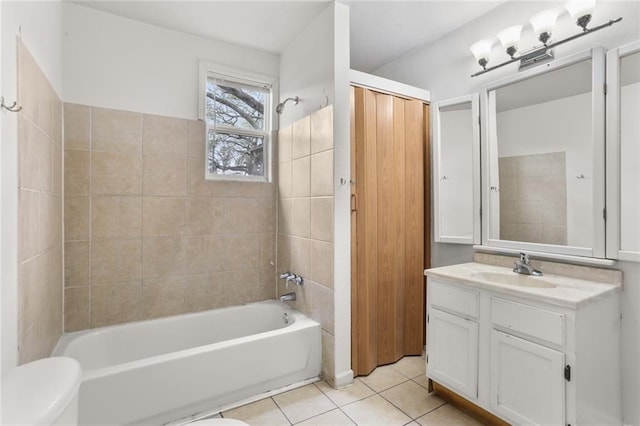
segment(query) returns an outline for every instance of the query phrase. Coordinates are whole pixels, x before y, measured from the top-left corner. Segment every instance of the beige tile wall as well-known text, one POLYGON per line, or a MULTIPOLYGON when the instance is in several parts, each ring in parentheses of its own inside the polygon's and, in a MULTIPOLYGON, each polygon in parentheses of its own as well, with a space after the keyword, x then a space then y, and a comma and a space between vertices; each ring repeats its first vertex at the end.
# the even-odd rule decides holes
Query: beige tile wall
POLYGON ((279 131, 278 259, 277 272, 291 271, 304 277, 304 286, 291 285, 287 289, 282 280, 278 280, 278 295, 293 291, 297 293, 297 300, 290 303, 297 309, 320 323, 323 331, 323 374, 328 381, 333 382, 334 312, 333 267, 334 252, 333 237, 333 205, 334 199, 333 176, 333 111, 330 105, 279 131))
POLYGON ((268 183, 205 181, 204 136, 205 128, 202 122, 65 103, 65 267, 64 316, 65 332, 274 298, 275 226, 274 184, 268 183))
POLYGON ((21 364, 50 355, 62 332, 62 264, 63 260, 62 231, 62 102, 26 47, 19 40, 18 45, 18 103, 24 108, 18 114, 18 168, 19 172, 18 239, 18 357, 21 364))
POLYGON ((566 164, 564 152, 507 157, 499 158, 500 204, 500 238, 506 240, 563 245, 567 244, 566 178, 566 164))

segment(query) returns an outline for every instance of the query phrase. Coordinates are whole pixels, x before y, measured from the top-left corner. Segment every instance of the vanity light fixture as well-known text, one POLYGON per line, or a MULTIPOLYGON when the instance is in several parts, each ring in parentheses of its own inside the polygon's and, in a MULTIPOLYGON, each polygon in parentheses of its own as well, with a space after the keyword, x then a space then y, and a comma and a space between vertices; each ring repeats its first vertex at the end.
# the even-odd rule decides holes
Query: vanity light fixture
POLYGON ((591 20, 592 16, 593 9, 595 8, 595 0, 571 0, 566 6, 566 8, 572 17, 576 22, 577 25, 581 27, 583 31, 587 31, 587 26, 591 20))
POLYGON ((521 25, 517 25, 506 28, 499 33, 498 32, 497 36, 501 44, 506 51, 507 54, 513 59, 518 47, 520 40, 521 33, 523 26, 521 25))
POLYGON ((493 40, 489 39, 481 40, 472 45, 471 49, 476 59, 483 69, 471 76, 474 77, 515 62, 520 61, 519 69, 554 58, 552 48, 583 36, 603 29, 621 21, 622 17, 614 19, 592 28, 586 28, 591 20, 596 0, 572 0, 565 6, 568 12, 582 30, 581 32, 557 41, 551 41, 551 35, 557 19, 562 10, 557 9, 549 9, 538 13, 531 18, 530 23, 537 38, 544 45, 515 57, 519 45, 522 26, 518 25, 509 27, 500 32, 497 36, 506 52, 512 58, 497 65, 487 68, 493 40))
POLYGON ((470 49, 479 64, 486 70, 486 68, 493 44, 493 40, 489 39, 483 39, 473 44, 470 49))
POLYGON ((530 19, 530 23, 537 37, 544 45, 546 47, 548 42, 551 37, 552 30, 555 25, 559 13, 559 9, 549 9, 538 13, 530 19))

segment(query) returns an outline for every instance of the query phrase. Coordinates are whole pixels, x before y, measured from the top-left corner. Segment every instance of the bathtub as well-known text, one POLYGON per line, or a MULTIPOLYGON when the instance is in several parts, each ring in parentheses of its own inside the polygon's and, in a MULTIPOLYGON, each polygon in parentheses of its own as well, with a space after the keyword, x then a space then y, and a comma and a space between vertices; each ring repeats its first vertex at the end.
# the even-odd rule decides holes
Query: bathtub
POLYGON ((260 394, 319 377, 321 370, 321 329, 319 324, 277 300, 244 305, 65 334, 54 352, 55 356, 67 356, 78 360, 83 369, 83 378, 80 390, 80 425, 160 424, 214 411, 260 394))

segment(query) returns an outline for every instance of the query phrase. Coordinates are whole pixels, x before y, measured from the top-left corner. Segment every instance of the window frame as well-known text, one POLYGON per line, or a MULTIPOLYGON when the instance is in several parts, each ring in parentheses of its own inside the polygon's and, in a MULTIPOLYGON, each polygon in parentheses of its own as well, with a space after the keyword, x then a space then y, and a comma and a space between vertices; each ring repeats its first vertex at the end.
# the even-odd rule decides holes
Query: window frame
POLYGON ((273 112, 273 100, 277 99, 278 87, 278 81, 275 77, 251 72, 205 61, 199 61, 199 75, 198 118, 205 123, 204 158, 204 174, 205 180, 212 181, 264 182, 272 182, 272 148, 273 132, 277 129, 276 122, 273 112), (223 125, 212 125, 206 120, 207 97, 207 80, 210 78, 226 81, 234 85, 251 86, 267 90, 264 115, 263 119, 264 127, 263 131, 223 125), (230 174, 230 175, 210 173, 208 165, 208 136, 210 131, 218 130, 222 133, 259 137, 263 138, 263 159, 264 175, 260 176, 230 174))

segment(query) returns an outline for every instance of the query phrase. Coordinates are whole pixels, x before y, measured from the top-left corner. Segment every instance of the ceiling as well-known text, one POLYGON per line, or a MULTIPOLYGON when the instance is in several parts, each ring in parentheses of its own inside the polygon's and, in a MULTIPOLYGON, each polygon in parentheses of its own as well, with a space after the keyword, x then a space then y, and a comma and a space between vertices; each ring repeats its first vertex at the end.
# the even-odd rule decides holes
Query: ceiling
MULTIPOLYGON (((283 51, 292 39, 306 28, 329 4, 331 0, 247 1, 222 1, 218 0, 200 1, 171 1, 69 0, 75 3, 150 24, 182 32, 242 45, 277 54, 283 51), (242 30, 237 30, 240 23, 242 30)), ((484 1, 480 0, 458 1, 447 0, 397 1, 361 1, 341 0, 350 6, 351 44, 351 67, 366 72, 371 72, 383 65, 423 45, 428 44, 483 14, 506 0, 484 1)))
POLYGON ((421 46, 427 45, 493 9, 506 0, 483 1, 479 0, 462 1, 456 0, 424 1, 344 1, 350 6, 351 56, 351 67, 366 72, 371 72, 388 63, 421 46))

